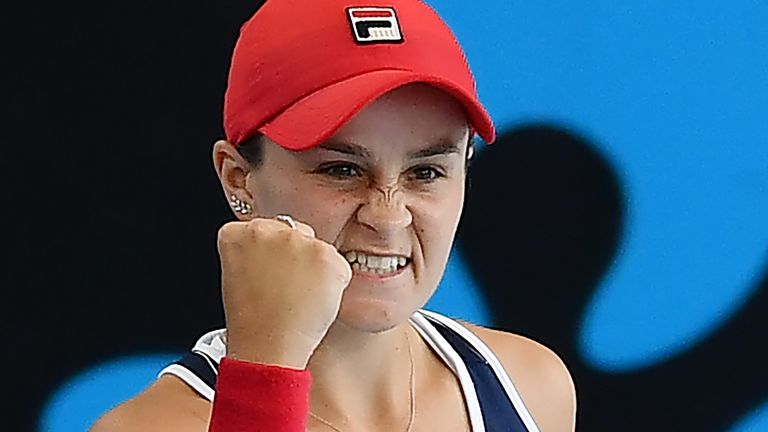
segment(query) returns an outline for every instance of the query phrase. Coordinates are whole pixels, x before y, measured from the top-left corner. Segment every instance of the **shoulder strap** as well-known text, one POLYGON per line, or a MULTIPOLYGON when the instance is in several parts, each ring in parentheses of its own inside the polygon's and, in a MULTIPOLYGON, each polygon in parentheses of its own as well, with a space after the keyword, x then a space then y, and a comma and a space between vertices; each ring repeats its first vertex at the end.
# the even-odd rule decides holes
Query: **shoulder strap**
POLYGON ((488 347, 469 330, 454 320, 433 312, 420 311, 445 339, 459 354, 465 362, 475 386, 485 422, 485 427, 488 432, 540 432, 508 375, 498 359, 488 347))
POLYGON ((158 373, 158 377, 168 374, 173 375, 185 382, 202 396, 210 401, 214 398, 219 362, 225 354, 225 347, 222 340, 225 330, 221 329, 209 332, 202 336, 188 354, 163 369, 158 373))

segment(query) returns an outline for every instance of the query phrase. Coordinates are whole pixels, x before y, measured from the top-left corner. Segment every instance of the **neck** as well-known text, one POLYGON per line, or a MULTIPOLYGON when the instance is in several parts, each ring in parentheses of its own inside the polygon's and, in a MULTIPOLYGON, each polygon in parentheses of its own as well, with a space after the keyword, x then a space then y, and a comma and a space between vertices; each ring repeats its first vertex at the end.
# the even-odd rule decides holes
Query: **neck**
POLYGON ((407 322, 385 332, 374 334, 359 331, 337 321, 332 327, 310 360, 308 368, 312 372, 313 382, 311 397, 312 412, 339 427, 354 425, 391 424, 393 428, 404 427, 410 415, 411 365, 416 362, 408 345, 409 341, 414 342, 418 337, 407 322))

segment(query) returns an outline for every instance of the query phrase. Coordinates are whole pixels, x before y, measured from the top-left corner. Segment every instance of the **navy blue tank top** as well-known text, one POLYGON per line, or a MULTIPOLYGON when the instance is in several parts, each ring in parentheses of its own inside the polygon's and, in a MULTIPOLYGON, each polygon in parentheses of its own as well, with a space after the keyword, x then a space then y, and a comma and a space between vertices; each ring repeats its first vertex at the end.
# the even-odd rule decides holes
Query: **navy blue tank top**
MULTIPOLYGON (((465 327, 456 321, 436 313, 421 309, 411 317, 410 322, 424 340, 443 360, 459 379, 467 406, 472 432, 539 432, 534 421, 500 362, 487 346, 465 327)), ((225 329, 210 332, 201 337, 189 353, 182 358, 163 369, 158 375, 171 374, 181 379, 208 400, 213 400, 219 363, 226 351, 224 339, 225 329)))

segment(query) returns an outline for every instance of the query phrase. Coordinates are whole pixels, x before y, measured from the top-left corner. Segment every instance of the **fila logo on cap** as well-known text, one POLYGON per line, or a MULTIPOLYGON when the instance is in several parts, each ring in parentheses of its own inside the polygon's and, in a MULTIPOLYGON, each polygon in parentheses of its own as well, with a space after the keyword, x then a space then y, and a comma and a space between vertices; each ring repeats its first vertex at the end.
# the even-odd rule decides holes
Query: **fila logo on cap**
POLYGON ((355 7, 347 10, 353 32, 356 42, 360 44, 385 43, 400 43, 404 41, 400 25, 394 8, 388 7, 355 7))

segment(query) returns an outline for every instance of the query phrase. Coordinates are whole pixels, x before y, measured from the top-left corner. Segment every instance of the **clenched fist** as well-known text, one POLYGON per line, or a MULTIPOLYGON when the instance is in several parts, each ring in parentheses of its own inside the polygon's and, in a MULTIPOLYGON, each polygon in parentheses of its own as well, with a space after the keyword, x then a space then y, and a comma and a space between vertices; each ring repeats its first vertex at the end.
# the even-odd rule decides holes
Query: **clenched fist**
POLYGON ((316 238, 312 228, 298 222, 295 230, 283 222, 272 219, 254 219, 248 222, 229 222, 218 231, 218 247, 222 270, 222 293, 227 329, 227 355, 232 358, 299 369, 305 369, 312 354, 337 316, 343 293, 352 278, 352 270, 346 259, 331 245, 316 238))

